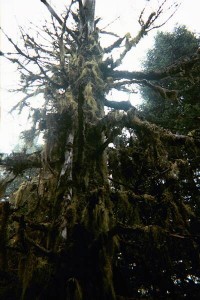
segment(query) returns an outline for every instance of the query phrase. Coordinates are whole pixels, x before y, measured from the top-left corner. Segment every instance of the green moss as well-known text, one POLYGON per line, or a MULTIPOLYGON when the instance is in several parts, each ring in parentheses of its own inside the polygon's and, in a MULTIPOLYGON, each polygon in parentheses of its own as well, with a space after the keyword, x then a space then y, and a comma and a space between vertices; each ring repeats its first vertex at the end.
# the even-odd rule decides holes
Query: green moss
POLYGON ((69 278, 67 281, 67 293, 66 297, 68 297, 65 299, 81 300, 83 299, 82 290, 78 280, 75 278, 69 278))
POLYGON ((35 259, 34 255, 30 252, 27 256, 21 257, 19 263, 18 268, 19 278, 21 282, 22 286, 22 291, 21 300, 22 300, 26 299, 26 295, 27 291, 30 287, 31 281, 33 276, 33 272, 35 265, 35 259))
POLYGON ((37 299, 37 297, 41 292, 41 291, 46 289, 48 286, 53 274, 54 274, 54 269, 52 264, 48 262, 45 258, 37 257, 32 253, 30 252, 28 255, 20 258, 18 270, 18 274, 21 282, 22 288, 21 300, 30 299, 37 299))

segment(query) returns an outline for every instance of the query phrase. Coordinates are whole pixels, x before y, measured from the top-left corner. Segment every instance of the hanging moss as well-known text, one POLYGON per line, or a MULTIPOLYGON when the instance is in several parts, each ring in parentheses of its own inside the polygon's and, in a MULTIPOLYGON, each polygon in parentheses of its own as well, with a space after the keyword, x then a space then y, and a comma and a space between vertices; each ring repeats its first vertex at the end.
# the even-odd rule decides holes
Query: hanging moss
POLYGON ((22 286, 22 294, 20 299, 40 299, 41 295, 46 293, 45 289, 50 289, 52 288, 47 286, 51 280, 52 276, 54 272, 53 266, 44 258, 37 257, 31 252, 26 255, 27 256, 22 256, 19 262, 18 272, 19 276, 22 286))
POLYGON ((103 202, 100 201, 100 203, 95 204, 94 207, 88 209, 87 207, 83 213, 83 217, 84 215, 83 221, 86 227, 90 230, 97 234, 100 234, 109 230, 110 226, 110 213, 108 209, 103 202))
POLYGON ((21 281, 22 287, 22 291, 21 300, 23 300, 27 299, 27 298, 26 294, 30 286, 33 275, 33 271, 35 266, 35 258, 32 253, 27 254, 29 255, 20 258, 18 269, 19 275, 19 277, 21 281))
POLYGON ((80 285, 77 279, 75 278, 69 278, 67 281, 66 287, 67 289, 66 299, 78 300, 82 300, 83 299, 82 290, 80 285))
POLYGON ((10 212, 10 204, 7 202, 0 202, 0 272, 4 272, 7 271, 8 265, 7 251, 6 247, 7 241, 8 223, 10 212))

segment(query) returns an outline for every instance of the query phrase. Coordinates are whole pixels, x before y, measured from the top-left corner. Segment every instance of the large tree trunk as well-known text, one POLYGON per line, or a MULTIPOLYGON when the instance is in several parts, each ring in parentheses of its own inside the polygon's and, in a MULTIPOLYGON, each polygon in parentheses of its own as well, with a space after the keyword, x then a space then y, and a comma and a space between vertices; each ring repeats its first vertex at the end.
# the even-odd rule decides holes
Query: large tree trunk
MULTIPOLYGON (((98 121, 104 116, 103 103, 103 95, 104 91, 102 74, 99 68, 101 63, 101 53, 97 46, 98 42, 94 37, 84 42, 82 47, 77 52, 77 60, 79 63, 79 73, 74 84, 73 89, 74 98, 78 106, 77 110, 78 112, 75 124, 74 138, 72 149, 72 196, 70 204, 74 211, 75 215, 74 226, 67 219, 65 232, 69 232, 66 241, 74 240, 70 250, 70 272, 68 280, 70 285, 72 277, 78 282, 83 292, 83 299, 115 299, 112 277, 112 271, 111 254, 109 250, 111 242, 108 237, 108 233, 112 226, 112 210, 109 198, 109 191, 106 154, 102 146, 104 142, 104 132, 98 121)), ((64 185, 65 189, 68 191, 67 180, 64 185)), ((69 255, 67 250, 66 256, 69 255)))
MULTIPOLYGON (((71 84, 65 100, 68 106, 59 114, 50 113, 47 117, 47 132, 45 149, 43 153, 43 166, 40 176, 40 185, 38 193, 43 195, 34 211, 32 207, 28 214, 38 215, 38 211, 42 206, 41 219, 46 215, 50 228, 47 235, 43 241, 44 248, 53 254, 49 258, 55 273, 55 279, 53 283, 49 280, 49 284, 40 295, 39 299, 52 298, 52 290, 57 285, 56 290, 60 289, 60 299, 84 299, 91 300, 95 299, 104 300, 115 299, 112 274, 112 266, 113 244, 112 239, 108 236, 113 224, 112 209, 109 197, 109 190, 107 166, 107 159, 103 145, 105 141, 103 127, 99 121, 104 115, 104 82, 100 68, 102 60, 102 51, 98 43, 98 37, 95 31, 93 32, 94 15, 87 15, 84 10, 84 23, 81 29, 81 43, 68 67, 71 84)), ((23 285, 23 299, 35 299, 34 288, 34 276, 25 280, 27 268, 32 268, 32 254, 28 252, 23 263, 23 271, 21 276, 23 285)), ((86 1, 87 10, 91 12, 86 1)), ((91 4, 94 6, 94 0, 91 4)))

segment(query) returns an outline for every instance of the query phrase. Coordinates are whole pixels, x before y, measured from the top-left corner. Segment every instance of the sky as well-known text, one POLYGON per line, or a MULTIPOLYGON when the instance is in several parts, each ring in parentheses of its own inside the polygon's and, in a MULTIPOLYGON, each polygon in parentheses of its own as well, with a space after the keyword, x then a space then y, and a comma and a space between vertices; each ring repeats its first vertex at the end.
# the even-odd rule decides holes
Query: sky
MULTIPOLYGON (((96 0, 96 16, 103 18, 99 23, 99 27, 109 31, 113 31, 121 36, 129 32, 133 37, 137 34, 139 27, 137 20, 142 9, 147 5, 145 11, 147 18, 149 13, 155 10, 161 0, 96 0)), ((24 119, 23 115, 17 116, 8 115, 7 111, 20 99, 18 94, 8 92, 9 89, 17 88, 19 77, 16 72, 14 67, 3 59, 0 59, 0 98, 2 110, 1 114, 0 135, 0 152, 7 152, 11 151, 18 141, 19 133, 23 128, 28 126, 24 119)), ((38 25, 43 23, 44 19, 49 19, 49 14, 45 6, 38 0, 0 0, 0 22, 1 26, 12 39, 16 41, 19 39, 18 31, 18 27, 21 26, 29 32, 30 22, 38 25)), ((199 18, 200 4, 200 0, 177 0, 181 4, 175 15, 159 30, 166 31, 171 31, 176 24, 186 25, 190 31, 200 32, 200 23, 199 18)), ((152 47, 153 41, 156 31, 151 31, 151 33, 141 41, 137 48, 133 49, 126 58, 122 67, 123 69, 136 70, 140 70, 140 60, 144 58, 147 50, 152 47)), ((49 2, 56 10, 58 14, 62 13, 67 5, 72 1, 68 0, 49 0, 49 2)), ((8 51, 11 47, 1 34, 0 39, 0 51, 8 51)), ((133 104, 138 102, 137 95, 126 95, 126 100, 130 99, 133 104)), ((176 1, 174 0, 167 0, 168 6, 176 1)), ((170 15, 165 13, 162 22, 170 15)), ((109 42, 107 37, 105 42, 109 42)), ((115 94, 110 97, 116 97, 115 94)))

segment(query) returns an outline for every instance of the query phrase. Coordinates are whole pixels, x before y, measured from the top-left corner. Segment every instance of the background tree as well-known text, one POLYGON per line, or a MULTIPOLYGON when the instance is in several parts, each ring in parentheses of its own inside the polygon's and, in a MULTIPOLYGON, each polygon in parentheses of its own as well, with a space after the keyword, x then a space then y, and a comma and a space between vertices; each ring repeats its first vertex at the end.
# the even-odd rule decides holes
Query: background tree
MULTIPOLYGON (((168 78, 161 79, 160 83, 164 88, 177 91, 176 99, 172 97, 171 102, 169 97, 162 97, 158 90, 145 87, 141 89, 144 101, 141 107, 143 114, 147 120, 171 130, 175 133, 193 135, 195 139, 199 139, 200 114, 199 97, 199 78, 197 74, 199 73, 199 64, 191 71, 184 70, 186 76, 179 76, 172 81, 168 78)), ((175 27, 173 33, 167 33, 159 32, 155 38, 155 43, 154 47, 148 51, 146 59, 143 63, 144 69, 147 71, 153 70, 153 68, 161 69, 160 68, 169 66, 180 60, 187 60, 189 55, 191 55, 199 46, 200 41, 198 35, 187 30, 188 29, 184 26, 175 27)), ((185 197, 190 199, 191 206, 194 199, 193 208, 199 216, 199 156, 187 158, 193 163, 194 161, 197 168, 193 175, 193 185, 182 182, 182 184, 185 190, 185 197)), ((154 82, 154 86, 158 83, 154 82)))
MULTIPOLYGON (((198 129, 200 124, 199 97, 199 85, 197 73, 199 72, 199 65, 192 72, 188 71, 186 75, 181 77, 179 76, 172 81, 168 78, 165 78, 159 82, 161 86, 167 89, 172 89, 178 92, 163 98, 161 94, 156 89, 142 88, 142 94, 145 100, 142 106, 143 113, 145 113, 146 120, 152 121, 166 128, 170 128, 173 132, 177 132, 187 134, 191 131, 198 129), (171 97, 171 101, 166 99, 171 97)), ((159 32, 155 38, 155 43, 153 48, 148 51, 146 60, 143 63, 144 70, 149 71, 156 68, 158 69, 169 66, 179 60, 187 60, 188 56, 192 54, 199 47, 200 43, 199 37, 195 34, 187 30, 186 26, 180 26, 175 28, 172 33, 167 33, 159 32)))
POLYGON ((193 72, 199 64, 199 54, 196 49, 186 60, 181 60, 159 70, 130 72, 118 69, 127 53, 151 30, 159 27, 159 18, 165 9, 166 1, 162 2, 156 11, 145 17, 144 9, 139 18, 140 30, 135 38, 127 34, 123 37, 116 36, 115 42, 106 48, 102 48, 99 37, 108 33, 97 28, 99 20, 94 19, 95 1, 72 1, 64 16, 60 17, 53 9, 46 0, 42 0, 52 16, 52 24, 47 23, 32 36, 21 28, 23 48, 7 37, 17 53, 11 54, 2 51, 1 55, 17 65, 21 75, 21 85, 19 90, 24 92, 25 96, 15 108, 21 110, 28 105, 33 122, 33 126, 25 135, 29 142, 38 134, 44 133, 44 149, 29 153, 14 153, 10 156, 1 158, 1 165, 10 175, 1 181, 0 189, 2 196, 7 185, 26 170, 34 168, 38 170, 35 175, 28 178, 9 197, 9 201, 0 202, 0 295, 2 299, 72 299, 102 300, 150 297, 194 297, 199 295, 199 253, 198 219, 195 214, 194 208, 183 187, 183 182, 187 181, 187 192, 193 187, 198 188, 193 176, 197 169, 195 157, 199 156, 199 139, 185 135, 178 135, 145 120, 140 112, 127 101, 108 101, 107 96, 112 89, 123 90, 132 89, 133 84, 142 85, 158 91, 165 97, 174 92, 153 83, 164 78, 187 77, 187 72, 193 72), (31 104, 37 94, 44 94, 44 105, 36 108, 31 104), (112 53, 116 49, 121 51, 118 59, 113 60, 112 53), (105 106, 112 108, 110 112, 105 114, 105 106), (40 35, 40 42, 35 38, 40 35))

